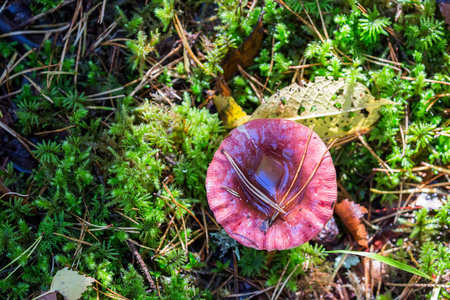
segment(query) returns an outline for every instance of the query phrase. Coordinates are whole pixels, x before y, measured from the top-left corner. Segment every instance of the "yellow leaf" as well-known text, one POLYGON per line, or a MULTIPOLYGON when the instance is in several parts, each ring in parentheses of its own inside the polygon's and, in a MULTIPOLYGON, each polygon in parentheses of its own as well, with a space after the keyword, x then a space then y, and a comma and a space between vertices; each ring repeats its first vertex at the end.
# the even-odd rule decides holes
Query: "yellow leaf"
POLYGON ((240 122, 244 123, 247 115, 231 96, 216 95, 218 96, 214 96, 213 100, 219 114, 219 116, 222 121, 225 128, 233 128, 239 125, 241 125, 240 122), (238 120, 242 118, 245 118, 240 120, 238 120))

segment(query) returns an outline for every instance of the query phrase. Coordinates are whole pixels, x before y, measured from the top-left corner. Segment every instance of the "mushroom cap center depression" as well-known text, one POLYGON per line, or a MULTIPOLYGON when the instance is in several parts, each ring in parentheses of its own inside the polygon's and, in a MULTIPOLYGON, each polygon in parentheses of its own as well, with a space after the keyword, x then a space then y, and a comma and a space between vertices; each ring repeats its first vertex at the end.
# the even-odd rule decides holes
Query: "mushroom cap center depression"
MULTIPOLYGON (((261 147, 257 149, 255 155, 244 164, 237 162, 238 166, 251 184, 257 189, 264 194, 273 202, 280 205, 280 203, 283 199, 293 179, 292 172, 296 172, 296 166, 292 159, 293 150, 285 148, 283 150, 273 143, 270 147, 261 147)), ((241 186, 245 196, 240 193, 240 197, 246 200, 261 212, 267 216, 271 216, 276 210, 251 193, 244 183, 240 182, 241 186)), ((300 188, 300 184, 295 184, 289 193, 288 197, 294 195, 300 188)))

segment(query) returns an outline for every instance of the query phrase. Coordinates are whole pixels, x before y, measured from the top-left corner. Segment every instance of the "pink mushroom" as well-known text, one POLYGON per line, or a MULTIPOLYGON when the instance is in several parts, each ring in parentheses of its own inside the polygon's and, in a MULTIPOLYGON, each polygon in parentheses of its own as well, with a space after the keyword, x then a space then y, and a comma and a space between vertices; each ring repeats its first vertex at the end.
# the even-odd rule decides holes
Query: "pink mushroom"
POLYGON ((207 199, 216 219, 230 236, 245 246, 262 250, 287 249, 296 247, 308 241, 318 234, 332 216, 337 194, 336 172, 330 155, 327 148, 317 134, 307 127, 292 121, 281 119, 260 119, 247 122, 232 131, 219 147, 208 169, 206 181, 207 199))

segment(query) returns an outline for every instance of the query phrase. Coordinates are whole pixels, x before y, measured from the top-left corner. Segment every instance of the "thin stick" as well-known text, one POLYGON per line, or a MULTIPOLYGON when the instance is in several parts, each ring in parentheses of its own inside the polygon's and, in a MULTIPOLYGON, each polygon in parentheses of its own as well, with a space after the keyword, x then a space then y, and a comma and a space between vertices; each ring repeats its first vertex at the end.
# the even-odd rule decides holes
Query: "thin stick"
POLYGON ((404 134, 402 125, 400 124, 399 126, 401 138, 402 140, 402 158, 403 158, 406 152, 407 145, 406 144, 406 139, 404 134))
POLYGON ((35 133, 35 135, 42 135, 52 133, 58 132, 65 131, 68 129, 73 128, 78 126, 76 125, 73 125, 63 128, 50 131, 47 131, 35 133))
POLYGON ((127 243, 131 250, 134 256, 135 256, 139 263, 141 267, 141 268, 145 275, 150 285, 150 289, 152 290, 156 289, 156 286, 153 280, 150 275, 150 273, 146 265, 138 251, 130 239, 127 239, 127 243))
POLYGON ((19 52, 15 52, 12 56, 6 67, 3 72, 1 76, 0 77, 0 84, 2 84, 3 83, 6 76, 9 75, 10 71, 12 70, 12 66, 14 66, 14 63, 17 57, 18 53, 19 52))
MULTIPOLYGON (((258 90, 251 80, 248 80, 248 82, 258 98, 261 104, 262 103, 264 102, 263 97, 263 96, 262 92, 258 90)), ((256 81, 258 81, 252 77, 252 76, 245 72, 239 64, 237 66, 240 73, 247 79, 252 78, 256 81)))
POLYGON ((250 299, 250 298, 266 292, 269 291, 275 287, 276 286, 272 286, 265 289, 253 292, 237 294, 232 294, 224 297, 227 297, 225 298, 241 297, 245 297, 246 299, 250 299))
POLYGON ((290 262, 291 262, 291 259, 289 259, 283 270, 283 271, 278 281, 274 291, 273 296, 277 293, 278 287, 280 286, 281 282, 282 279, 288 267, 290 262))
MULTIPOLYGON (((301 21, 308 27, 312 30, 314 31, 316 30, 317 32, 317 29, 302 17, 297 13, 294 11, 281 0, 274 0, 278 3, 282 5, 292 13, 301 21)), ((321 38, 320 32, 319 34, 319 38, 321 38)), ((323 37, 321 40, 323 41, 323 37)))
MULTIPOLYGON (((174 202, 174 204, 175 204, 180 207, 187 211, 196 221, 203 230, 204 230, 204 228, 202 224, 194 214, 187 208, 183 205, 169 198, 158 194, 153 194, 160 198, 170 200, 174 202)), ((164 182, 163 184, 165 185, 164 182)))
POLYGON ((283 283, 283 284, 279 290, 279 291, 276 296, 271 299, 278 299, 278 298, 281 294, 285 286, 296 270, 300 265, 301 264, 297 264, 293 271, 291 272, 283 283))
POLYGON ((223 188, 227 190, 227 192, 231 194, 236 197, 240 198, 240 196, 238 192, 231 189, 225 186, 221 185, 219 185, 223 188))
POLYGON ((302 69, 310 67, 315 66, 323 65, 323 63, 314 63, 312 64, 305 65, 295 66, 290 66, 287 68, 292 69, 302 69))
POLYGON ((1 127, 6 131, 15 137, 29 152, 37 161, 39 161, 27 144, 27 143, 33 147, 37 148, 36 147, 36 145, 24 138, 16 132, 7 126, 7 125, 0 121, 0 127, 1 127))
POLYGON ((115 23, 114 21, 97 39, 88 50, 87 54, 89 53, 98 47, 103 41, 112 31, 117 25, 116 21, 115 23))
POLYGON ((45 34, 61 32, 65 30, 69 27, 69 24, 60 28, 48 30, 35 30, 17 31, 11 32, 0 35, 0 38, 4 38, 4 37, 20 35, 35 34, 45 34))
POLYGON ((366 60, 372 63, 383 66, 389 67, 399 72, 403 72, 402 71, 401 69, 387 64, 380 62, 367 58, 366 59, 366 60))
POLYGON ((93 98, 107 94, 116 92, 120 91, 124 89, 124 87, 120 87, 115 89, 114 89, 98 93, 89 95, 88 94, 87 99, 92 98, 93 98))
POLYGON ((63 2, 62 2, 53 8, 48 10, 33 17, 29 19, 28 19, 19 25, 19 28, 23 28, 29 24, 33 23, 37 20, 45 16, 54 12, 60 8, 69 4, 70 4, 76 0, 67 0, 63 2))
POLYGON ((268 83, 273 67, 274 63, 274 51, 275 37, 273 37, 272 40, 271 56, 271 60, 270 67, 268 72, 268 76, 267 77, 264 86, 264 88, 265 90, 268 83))
POLYGON ((396 62, 389 60, 373 56, 366 54, 362 54, 363 56, 371 58, 377 60, 388 63, 393 64, 398 66, 402 66, 402 64, 398 62, 396 62))
MULTIPOLYGON (((30 72, 39 70, 48 68, 54 66, 59 66, 59 64, 53 64, 55 65, 51 65, 45 66, 37 67, 25 70, 22 71, 14 74, 8 77, 8 80, 12 80, 14 78, 19 76, 30 72)), ((6 82, 5 80, 1 80, 1 77, 0 80, 0 85, 2 85, 6 82)))
POLYGON ((421 189, 411 189, 392 191, 385 191, 371 188, 370 191, 374 193, 381 194, 392 194, 411 193, 437 193, 442 194, 442 192, 440 190, 436 189, 425 188, 421 189))
POLYGON ((169 231, 171 226, 174 221, 176 215, 174 214, 167 226, 166 230, 162 237, 157 249, 156 248, 155 254, 154 256, 158 254, 161 247, 169 231))
POLYGON ((80 243, 85 244, 91 246, 92 246, 92 244, 82 240, 70 237, 56 232, 52 233, 55 235, 61 236, 70 240, 80 243))
MULTIPOLYGON (((398 203, 397 207, 400 207, 401 205, 403 193, 403 182, 400 182, 400 191, 398 203)), ((397 221, 399 216, 401 215, 401 210, 398 210, 396 216, 395 214, 394 223, 395 225, 397 221)))
MULTIPOLYGON (((187 240, 187 230, 186 226, 185 221, 181 212, 180 207, 178 203, 175 199, 170 191, 167 187, 163 181, 163 185, 165 189, 170 196, 170 197, 175 204, 177 208, 178 213, 179 212, 185 234, 185 244, 186 246, 184 250, 185 250, 187 256, 188 249, 187 246, 188 241, 187 240)), ((180 240, 181 242, 181 238, 180 236, 180 240)))
MULTIPOLYGON (((431 168, 429 167, 415 167, 410 170, 402 169, 390 169, 394 172, 403 172, 412 171, 414 172, 419 171, 423 171, 428 170, 431 168)), ((373 171, 378 171, 387 172, 390 170, 378 168, 374 168, 373 171)))
POLYGON ((206 249, 207 257, 209 254, 209 239, 208 228, 206 220, 205 211, 203 207, 201 207, 202 214, 204 227, 205 229, 206 245, 206 249))
POLYGON ((287 202, 286 206, 288 206, 293 200, 299 196, 308 185, 313 178, 321 164, 326 154, 330 152, 329 151, 337 139, 334 139, 327 148, 325 152, 323 154, 319 162, 309 177, 304 185, 297 194, 296 194, 287 202))
POLYGON ((98 23, 101 24, 103 23, 103 21, 106 5, 106 0, 103 0, 103 2, 100 15, 98 23))
POLYGON ((185 48, 188 52, 191 57, 197 64, 200 68, 204 70, 204 66, 194 54, 190 46, 184 33, 184 30, 179 20, 177 15, 175 14, 174 18, 174 22, 177 32, 181 38, 184 46, 185 48))
POLYGON ((393 172, 391 168, 382 160, 381 159, 373 150, 368 144, 363 137, 359 134, 357 135, 359 139, 363 145, 372 155, 378 162, 392 174, 393 174, 393 172))
POLYGON ((264 89, 273 94, 274 92, 268 88, 266 87, 254 77, 248 73, 238 64, 237 66, 240 72, 244 74, 243 75, 249 78, 264 89))
POLYGON ((422 161, 422 165, 423 165, 430 168, 437 170, 440 172, 447 174, 450 174, 450 169, 448 169, 441 167, 430 164, 423 162, 422 161))
POLYGON ((22 92, 22 89, 19 89, 19 90, 12 92, 3 96, 0 96, 0 100, 5 99, 3 98, 8 98, 12 96, 16 95, 22 92))
POLYGON ((318 36, 321 41, 323 42, 325 41, 324 39, 316 27, 309 14, 303 4, 302 0, 299 0, 300 3, 307 16, 309 20, 311 25, 313 26, 313 29, 318 36))
MULTIPOLYGON (((178 46, 178 47, 174 49, 163 58, 156 64, 147 71, 147 72, 142 78, 139 84, 138 85, 130 94, 131 98, 133 96, 146 84, 147 80, 155 69, 155 68, 161 64, 168 58, 175 53, 182 47, 180 46, 178 46)), ((135 81, 129 83, 128 85, 134 83, 139 80, 135 80, 135 81)))
POLYGON ((329 40, 328 32, 327 31, 323 17, 320 6, 318 0, 316 0, 317 5, 319 12, 321 21, 325 35, 326 39, 329 40))
POLYGON ((43 93, 41 88, 37 84, 24 74, 23 75, 33 86, 44 98, 53 104, 54 103, 52 99, 43 93))
POLYGON ((406 287, 406 286, 413 287, 421 287, 419 288, 426 287, 437 287, 450 288, 450 285, 448 284, 421 284, 417 283, 413 284, 407 283, 408 284, 395 283, 391 283, 387 282, 383 284, 385 284, 389 286, 406 287))
POLYGON ((309 144, 312 136, 314 124, 310 129, 309 135, 308 135, 306 143, 301 160, 299 164, 296 172, 294 177, 288 190, 285 194, 281 202, 280 201, 280 206, 283 205, 284 202, 286 198, 290 192, 293 186, 296 181, 304 162, 309 144))
MULTIPOLYGON (((196 240, 204 235, 204 232, 201 232, 201 229, 199 229, 191 234, 194 236, 195 234, 196 236, 189 241, 186 246, 186 247, 190 245, 196 241, 196 240), (197 233, 198 235, 196 235, 197 233)), ((166 252, 168 252, 172 250, 177 247, 180 243, 180 241, 176 243, 171 245, 171 246, 166 247, 162 250, 160 254, 162 255, 166 252)))
MULTIPOLYGON (((439 81, 435 80, 427 79, 422 80, 425 82, 441 84, 446 85, 450 85, 450 82, 439 81)), ((403 76, 399 78, 401 78, 401 79, 413 81, 418 79, 416 78, 411 77, 403 76)))

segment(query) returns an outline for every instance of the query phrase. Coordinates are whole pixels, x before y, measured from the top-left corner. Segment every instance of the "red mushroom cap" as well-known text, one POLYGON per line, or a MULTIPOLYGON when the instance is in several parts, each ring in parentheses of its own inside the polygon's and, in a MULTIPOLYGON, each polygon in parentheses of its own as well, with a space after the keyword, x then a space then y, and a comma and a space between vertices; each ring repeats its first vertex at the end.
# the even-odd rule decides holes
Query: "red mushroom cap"
POLYGON ((259 119, 248 122, 232 131, 216 152, 207 172, 206 185, 208 202, 217 220, 231 237, 246 246, 262 250, 287 249, 296 247, 308 241, 320 232, 331 217, 337 196, 336 172, 330 155, 325 145, 317 134, 307 127, 292 121, 281 119, 259 119))

